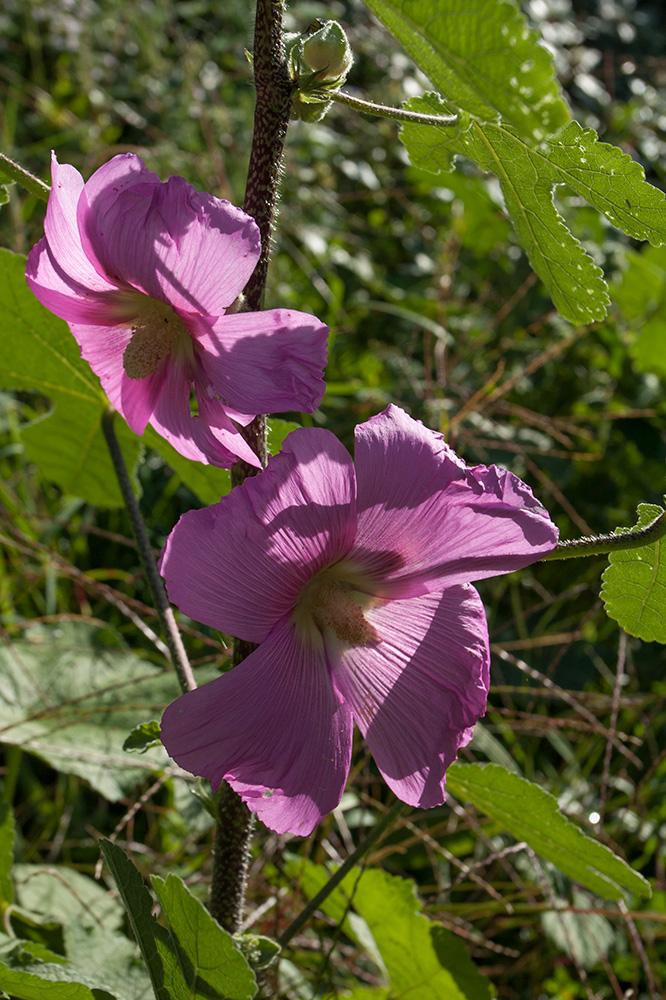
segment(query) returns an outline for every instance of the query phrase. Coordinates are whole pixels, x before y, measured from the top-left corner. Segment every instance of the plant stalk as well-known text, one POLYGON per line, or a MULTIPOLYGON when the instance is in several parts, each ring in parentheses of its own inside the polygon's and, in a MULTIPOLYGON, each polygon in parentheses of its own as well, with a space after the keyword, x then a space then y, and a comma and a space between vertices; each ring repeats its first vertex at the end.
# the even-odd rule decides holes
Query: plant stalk
POLYGON ((140 560, 144 569, 153 597, 154 605, 179 683, 183 693, 195 689, 196 685, 189 662, 152 550, 146 529, 118 441, 115 433, 114 424, 115 410, 108 406, 102 417, 102 428, 120 488, 130 520, 140 560))
POLYGON ((4 178, 17 182, 41 200, 48 201, 50 191, 50 187, 17 163, 0 152, 0 184, 4 178))
MULTIPOLYGON (((254 218, 261 233, 261 257, 244 291, 244 310, 259 311, 263 306, 269 257, 278 196, 281 166, 293 95, 294 86, 288 74, 284 51, 282 26, 283 0, 257 0, 253 59, 256 94, 253 136, 243 210, 254 218)), ((250 842, 254 818, 245 804, 226 782, 222 782, 216 798, 219 819, 216 830, 213 871, 210 894, 210 910, 215 919, 230 933, 237 932, 242 922, 250 842)), ((267 460, 266 418, 261 414, 241 431, 264 467, 267 460)), ((232 468, 232 486, 237 486, 260 470, 238 461, 232 468)), ((234 645, 234 667, 256 648, 253 644, 237 640, 234 645)))
POLYGON ((666 535, 666 511, 662 511, 651 523, 642 528, 637 528, 605 535, 591 536, 585 536, 579 539, 560 541, 554 550, 542 557, 540 561, 549 561, 608 554, 617 551, 639 548, 654 543, 666 535))

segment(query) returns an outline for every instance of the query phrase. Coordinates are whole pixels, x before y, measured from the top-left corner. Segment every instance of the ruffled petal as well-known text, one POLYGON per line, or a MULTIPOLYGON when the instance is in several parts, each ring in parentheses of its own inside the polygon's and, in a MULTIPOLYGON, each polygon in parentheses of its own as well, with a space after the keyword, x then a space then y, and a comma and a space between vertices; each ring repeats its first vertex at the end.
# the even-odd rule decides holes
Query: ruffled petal
POLYGON ((206 193, 199 193, 181 177, 170 177, 164 184, 133 154, 121 154, 99 169, 86 184, 79 206, 79 223, 84 247, 102 273, 186 312, 218 316, 238 297, 258 262, 261 246, 259 230, 253 219, 231 204, 206 193))
POLYGON ((430 808, 444 802, 445 769, 456 759, 458 750, 470 741, 474 724, 485 712, 489 681, 489 651, 485 610, 474 587, 455 586, 439 594, 380 603, 366 612, 366 618, 374 627, 380 640, 376 644, 344 648, 326 639, 334 683, 351 710, 386 781, 399 798, 415 807, 430 808))
POLYGON ((320 820, 339 804, 350 766, 352 735, 351 713, 335 693, 328 674, 321 642, 313 635, 313 644, 305 644, 287 619, 283 621, 260 648, 227 674, 194 691, 185 694, 166 709, 162 719, 162 738, 169 755, 186 770, 209 779, 216 788, 224 778, 266 825, 277 832, 308 836, 320 820))
POLYGON ((215 390, 230 405, 260 413, 271 413, 292 410, 312 412, 321 404, 325 387, 322 376, 326 361, 328 328, 313 316, 300 312, 276 309, 258 312, 232 314, 221 317, 211 325, 205 318, 193 318, 188 325, 198 344, 202 364, 215 390))
POLYGON ((356 428, 356 465, 358 484, 358 536, 352 557, 375 581, 380 596, 409 597, 515 570, 534 562, 555 547, 559 531, 526 485, 510 472, 493 467, 468 468, 445 443, 441 435, 429 430, 393 405, 388 410, 356 428))
POLYGON ((226 414, 222 403, 205 399, 199 399, 199 416, 192 416, 190 409, 190 394, 192 379, 188 363, 180 363, 168 355, 155 374, 163 378, 150 420, 151 425, 174 449, 187 458, 207 464, 227 468, 240 459, 258 468, 262 467, 260 461, 226 414))
POLYGON ((262 475, 248 479, 212 507, 185 512, 167 539, 160 567, 170 598, 185 614, 224 632, 252 642, 262 642, 280 619, 292 611, 304 585, 321 569, 345 556, 353 541, 355 528, 355 484, 352 459, 332 433, 319 429, 297 430, 286 438, 282 452, 270 459, 262 475))

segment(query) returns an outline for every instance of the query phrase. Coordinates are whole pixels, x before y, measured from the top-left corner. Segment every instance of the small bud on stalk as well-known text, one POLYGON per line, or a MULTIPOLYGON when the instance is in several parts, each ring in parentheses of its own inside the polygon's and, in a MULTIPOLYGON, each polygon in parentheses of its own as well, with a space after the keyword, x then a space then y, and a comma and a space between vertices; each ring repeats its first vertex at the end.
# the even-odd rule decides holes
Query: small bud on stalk
POLYGON ((297 88, 292 108, 292 117, 314 123, 322 119, 331 106, 331 100, 322 101, 322 93, 338 90, 344 83, 353 62, 353 54, 345 33, 339 23, 333 20, 324 22, 315 21, 306 34, 287 36, 288 64, 290 75, 297 88))

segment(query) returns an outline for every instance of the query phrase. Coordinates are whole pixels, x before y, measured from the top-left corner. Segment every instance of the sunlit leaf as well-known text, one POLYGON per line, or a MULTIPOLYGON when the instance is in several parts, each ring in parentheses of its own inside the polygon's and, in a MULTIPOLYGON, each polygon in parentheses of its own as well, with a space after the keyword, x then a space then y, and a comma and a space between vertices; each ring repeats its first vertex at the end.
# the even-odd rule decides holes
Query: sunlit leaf
POLYGON ((447 787, 458 800, 471 803, 492 818, 518 840, 525 841, 542 858, 551 862, 572 880, 593 891, 603 898, 621 900, 628 892, 640 896, 650 896, 651 890, 647 881, 607 847, 589 837, 559 811, 556 798, 537 785, 495 764, 454 764, 447 772, 447 787))
MULTIPOLYGON (((666 196, 646 182, 642 167, 616 147, 598 141, 595 132, 570 121, 557 135, 531 146, 518 132, 504 124, 481 123, 463 115, 458 128, 446 129, 410 124, 402 129, 402 139, 414 164, 434 172, 451 170, 455 154, 462 154, 476 161, 482 169, 496 173, 509 214, 534 269, 545 284, 562 316, 574 323, 586 323, 604 318, 610 298, 601 271, 568 228, 552 202, 555 187, 564 183, 578 192, 619 228, 635 238, 648 240, 655 245, 666 242, 666 196)), ((411 110, 435 113, 451 112, 435 93, 407 102, 411 110)))
POLYGON ((370 0, 366 4, 408 51, 416 63, 453 106, 488 120, 503 118, 524 133, 540 138, 564 124, 570 116, 555 75, 552 57, 539 42, 538 36, 530 29, 516 0, 370 0))
POLYGON ((256 980, 247 960, 234 942, 233 937, 219 926, 200 901, 196 899, 177 876, 170 874, 166 880, 154 875, 152 881, 170 931, 174 954, 178 956, 179 974, 174 977, 173 984, 165 968, 165 984, 174 998, 178 995, 175 985, 182 979, 192 991, 192 998, 221 996, 228 1000, 251 1000, 256 991, 256 980))
MULTIPOLYGON (((663 538, 639 548, 614 552, 609 557, 609 565, 604 573, 601 594, 607 614, 616 621, 628 632, 646 641, 666 642, 666 545, 663 538)), ((663 512, 663 507, 651 504, 639 504, 636 529, 644 528, 663 512)), ((617 528, 616 534, 626 534, 632 532, 632 528, 617 528)))
MULTIPOLYGON (((490 984, 476 969, 462 940, 423 914, 412 882, 379 870, 356 871, 350 872, 321 905, 321 909, 344 928, 344 932, 359 943, 375 962, 378 953, 381 972, 390 982, 390 996, 408 996, 414 1000, 486 1000, 492 995, 490 984), (350 920, 355 916, 363 919, 363 924, 372 936, 372 948, 366 948, 363 939, 356 932, 361 925, 350 920)), ((293 878, 298 877, 302 889, 311 898, 328 882, 330 874, 324 866, 294 861, 288 868, 293 878)))

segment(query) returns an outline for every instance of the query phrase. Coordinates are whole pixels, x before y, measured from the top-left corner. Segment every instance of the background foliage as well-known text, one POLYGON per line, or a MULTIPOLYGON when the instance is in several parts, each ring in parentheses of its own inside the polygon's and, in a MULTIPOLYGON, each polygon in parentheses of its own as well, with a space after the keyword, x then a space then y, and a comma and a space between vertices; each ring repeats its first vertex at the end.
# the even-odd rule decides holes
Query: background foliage
MULTIPOLYGON (((611 284, 612 309, 599 323, 574 326, 558 315, 507 218, 498 181, 464 158, 453 173, 434 174, 410 162, 392 124, 336 107, 320 124, 292 124, 267 303, 316 312, 332 328, 327 396, 315 416, 281 415, 329 427, 350 447, 354 426, 394 400, 446 436, 468 462, 502 463, 530 482, 567 537, 633 525, 637 506, 662 502, 666 448, 666 248, 646 248, 621 234, 571 187, 556 188, 557 209, 611 284)), ((623 868, 614 892, 568 869, 532 838, 547 829, 555 802, 535 804, 528 832, 520 793, 498 814, 498 792, 467 787, 462 769, 452 769, 447 806, 403 819, 368 862, 374 869, 330 897, 320 917, 292 941, 281 964, 280 995, 288 997, 486 997, 504 998, 662 996, 666 988, 666 877, 663 852, 666 718, 663 647, 628 637, 605 615, 600 595, 604 559, 543 565, 480 586, 489 614, 494 656, 489 710, 464 760, 497 764, 549 791, 578 829, 629 862, 654 889, 651 900, 623 868), (414 976, 431 965, 445 977, 417 990, 414 976), (391 938, 411 941, 411 967, 391 938)), ((100 836, 122 845, 184 923, 195 918, 166 873, 178 874, 202 901, 210 875, 211 820, 192 786, 158 748, 130 756, 121 747, 131 728, 156 717, 177 691, 155 632, 150 599, 95 423, 97 382, 72 373, 77 348, 62 325, 25 294, 15 259, 3 253, 1 282, 15 290, 19 307, 0 316, 3 381, 0 390, 0 737, 4 743, 2 798, 15 814, 15 870, 0 865, 0 901, 11 937, 0 935, 5 991, 21 997, 150 997, 149 966, 139 965, 111 879, 98 865, 100 836), (41 338, 44 365, 22 363, 22 350, 33 335, 41 338), (41 992, 33 964, 52 969, 50 993, 41 992)), ((252 46, 247 5, 235 0, 73 0, 59 4, 6 0, 0 15, 1 148, 46 180, 50 148, 87 175, 117 151, 136 150, 161 177, 177 172, 201 188, 242 203, 254 98, 244 48, 252 46)), ((530 0, 525 13, 550 47, 575 118, 642 164, 651 183, 664 189, 666 157, 665 30, 658 0, 530 0)), ((387 792, 360 744, 343 804, 306 843, 261 830, 255 840, 247 921, 253 933, 277 936, 325 877, 323 866, 343 858, 388 802, 387 792)), ((394 105, 421 98, 432 85, 370 14, 384 5, 348 2, 293 2, 288 27, 303 31, 314 17, 338 18, 349 34, 356 58, 347 90, 394 105)), ((153 435, 138 443, 128 431, 123 439, 156 550, 183 510, 215 500, 228 486, 227 473, 188 465, 153 435)), ((0 245, 24 254, 42 234, 43 204, 11 184, 0 212, 0 245)), ((227 639, 184 619, 183 630, 201 681, 228 665, 227 639)), ((144 898, 145 935, 172 960, 173 984, 190 968, 144 898)), ((12 819, 5 809, 0 826, 0 859, 12 857, 12 819)), ((224 947, 202 923, 202 939, 211 952, 224 947)), ((213 965, 195 988, 210 997, 213 965)), ((238 996, 253 995, 241 970, 238 996)), ((273 448, 288 428, 275 422, 273 448)), ((663 628, 663 593, 654 613, 663 628)))

